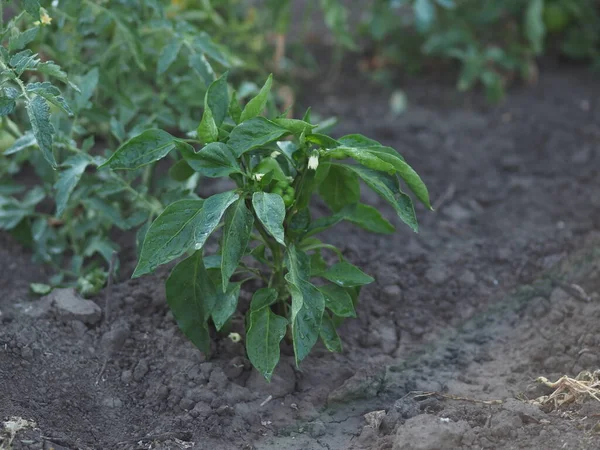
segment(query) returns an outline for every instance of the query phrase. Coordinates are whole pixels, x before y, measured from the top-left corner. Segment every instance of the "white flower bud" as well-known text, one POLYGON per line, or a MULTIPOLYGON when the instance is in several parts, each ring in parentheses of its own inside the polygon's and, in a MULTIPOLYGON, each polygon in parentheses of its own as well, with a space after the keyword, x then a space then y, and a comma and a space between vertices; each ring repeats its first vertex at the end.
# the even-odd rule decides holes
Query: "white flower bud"
POLYGON ((314 154, 310 156, 308 162, 308 169, 313 170, 317 170, 319 163, 319 158, 318 154, 314 154))
POLYGON ((255 173, 253 177, 255 180, 260 182, 261 180, 264 176, 264 174, 262 173, 255 173))
POLYGON ((276 150, 277 151, 273 151, 270 156, 273 158, 275 158, 281 154, 281 152, 276 150))

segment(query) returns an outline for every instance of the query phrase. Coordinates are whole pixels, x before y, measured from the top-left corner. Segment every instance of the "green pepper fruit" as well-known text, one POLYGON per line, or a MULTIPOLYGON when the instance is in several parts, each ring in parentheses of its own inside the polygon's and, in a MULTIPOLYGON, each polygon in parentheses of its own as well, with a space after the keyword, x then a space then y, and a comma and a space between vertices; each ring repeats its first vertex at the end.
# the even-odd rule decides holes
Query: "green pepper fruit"
POLYGON ((280 188, 276 186, 274 189, 272 189, 271 193, 279 195, 283 197, 283 190, 280 188))
POLYGON ((294 203, 294 196, 286 193, 282 196, 284 203, 285 207, 288 208, 294 203))

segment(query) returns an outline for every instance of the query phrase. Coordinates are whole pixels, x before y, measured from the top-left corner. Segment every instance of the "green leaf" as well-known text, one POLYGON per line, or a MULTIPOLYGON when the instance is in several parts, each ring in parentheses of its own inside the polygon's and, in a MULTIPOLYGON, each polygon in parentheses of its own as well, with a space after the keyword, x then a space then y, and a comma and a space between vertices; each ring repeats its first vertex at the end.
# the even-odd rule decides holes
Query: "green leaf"
POLYGON ((205 95, 205 108, 207 105, 210 109, 217 127, 221 126, 228 113, 229 105, 229 100, 227 80, 228 73, 226 71, 221 77, 211 83, 205 95))
POLYGON ((40 1, 38 0, 21 0, 22 6, 28 14, 29 14, 36 20, 40 20, 40 1))
POLYGON ((216 76, 214 70, 209 62, 206 58, 203 53, 191 53, 189 57, 188 62, 189 67, 193 69, 202 79, 207 86, 211 84, 215 80, 216 76))
POLYGON ((37 283, 31 283, 30 286, 31 291, 36 294, 40 295, 44 295, 49 294, 52 290, 52 286, 48 285, 49 284, 37 283))
POLYGON ((402 178, 410 189, 423 204, 430 209, 432 209, 429 196, 428 189, 414 169, 406 163, 402 157, 393 149, 389 147, 380 146, 364 148, 365 150, 382 160, 392 165, 396 171, 396 174, 402 178))
POLYGON ((324 296, 325 302, 325 306, 334 313, 337 317, 348 317, 355 318, 356 314, 353 301, 351 297, 345 289, 335 284, 328 284, 318 288, 324 296))
POLYGON ((197 132, 198 139, 202 142, 206 144, 212 143, 217 141, 219 133, 217 125, 210 107, 205 106, 202 118, 200 124, 198 125, 197 132))
POLYGON ((400 219, 408 225, 416 232, 418 231, 418 225, 412 201, 409 196, 401 191, 399 186, 398 179, 384 174, 380 172, 374 171, 358 166, 352 166, 348 165, 343 167, 358 174, 361 179, 372 189, 392 206, 395 210, 400 219))
POLYGON ((257 217, 268 233, 281 245, 285 246, 285 238, 283 224, 286 213, 285 205, 281 196, 276 194, 261 192, 257 192, 253 194, 252 201, 257 217))
POLYGON ((230 116, 234 121, 237 124, 241 123, 240 122, 242 110, 237 97, 237 91, 233 91, 230 102, 228 111, 230 116))
POLYGON ((320 336, 324 344, 329 351, 338 353, 342 352, 342 344, 341 340, 338 335, 333 322, 329 314, 326 311, 323 315, 321 326, 320 336))
POLYGON ((239 295, 241 288, 241 283, 231 283, 225 292, 217 288, 217 299, 212 312, 212 319, 218 332, 220 331, 225 324, 234 313, 237 308, 239 295))
POLYGON ((525 33, 528 40, 535 55, 541 54, 543 50, 545 34, 545 26, 543 17, 544 7, 544 0, 530 0, 525 15, 524 23, 525 33))
POLYGON ((149 129, 134 137, 126 142, 114 152, 108 160, 98 167, 100 168, 109 167, 112 169, 124 169, 131 170, 139 168, 152 163, 161 159, 176 147, 175 139, 167 132, 157 129, 149 129))
POLYGON ((326 279, 342 287, 354 287, 372 283, 374 279, 360 270, 355 266, 347 262, 341 262, 332 266, 324 272, 321 276, 326 279))
POLYGON ((56 161, 54 157, 52 148, 53 144, 53 140, 54 128, 50 122, 50 109, 48 103, 43 97, 35 96, 32 100, 27 103, 26 108, 27 112, 32 128, 33 133, 45 159, 54 168, 56 168, 56 161))
POLYGON ((315 144, 322 148, 327 149, 331 149, 340 146, 341 144, 340 142, 326 135, 318 133, 312 133, 305 137, 307 141, 315 144))
POLYGON ((244 122, 248 120, 256 117, 260 115, 265 108, 271 88, 272 84, 272 73, 267 79, 264 85, 259 92, 254 98, 249 101, 241 113, 240 122, 244 122))
POLYGON ((99 71, 97 67, 95 67, 82 77, 79 82, 80 88, 80 93, 76 96, 75 103, 75 108, 80 111, 86 108, 90 107, 90 100, 94 93, 98 84, 99 78, 99 71))
POLYGON ((228 144, 232 149, 237 158, 249 151, 278 140, 283 136, 289 133, 286 129, 281 127, 274 123, 262 117, 257 117, 241 123, 232 130, 229 137, 228 144))
POLYGON ((33 27, 10 37, 9 42, 9 49, 11 52, 23 49, 24 47, 35 39, 39 30, 39 27, 33 27))
POLYGON ((234 173, 241 173, 242 171, 237 160, 228 146, 222 143, 216 142, 207 145, 197 152, 194 152, 192 147, 183 146, 179 148, 183 156, 191 168, 195 171, 207 177, 216 178, 224 177, 234 173))
POLYGON ((195 229, 194 236, 194 245, 196 249, 202 248, 208 238, 219 224, 223 215, 229 206, 239 199, 239 195, 233 191, 226 192, 214 195, 205 200, 201 213, 199 214, 198 223, 195 229))
POLYGON ((286 264, 289 271, 285 277, 288 284, 288 288, 292 296, 291 319, 293 345, 297 364, 305 358, 318 340, 324 308, 324 298, 320 291, 308 281, 310 274, 310 261, 306 254, 296 249, 294 245, 289 245, 286 257, 286 264))
POLYGON ((200 213, 203 208, 204 200, 180 200, 169 205, 152 223, 146 234, 137 266, 132 276, 134 278, 151 272, 160 265, 169 262, 185 253, 193 245, 194 232, 200 221, 200 213))
POLYGON ((378 147, 382 145, 380 143, 363 135, 359 134, 350 134, 342 137, 338 139, 340 144, 349 147, 353 147, 357 148, 364 147, 378 147))
POLYGON ((360 200, 360 185, 358 175, 353 172, 344 169, 343 167, 331 165, 327 176, 321 183, 319 187, 319 193, 331 210, 338 213, 345 205, 356 203, 360 200))
POLYGON ((367 168, 388 173, 388 174, 393 175, 396 171, 395 167, 391 164, 381 159, 365 148, 359 147, 358 148, 341 146, 334 149, 331 153, 339 154, 343 154, 353 159, 367 168))
POLYGON ((224 53, 219 46, 215 44, 210 36, 206 32, 202 31, 196 37, 194 41, 194 45, 198 51, 207 55, 225 67, 229 67, 230 63, 228 57, 224 53))
POLYGON ((309 135, 316 126, 301 120, 285 118, 274 118, 273 122, 282 127, 286 129, 293 134, 298 135, 304 133, 309 135))
POLYGON ((246 348, 249 359, 254 367, 270 382, 274 369, 279 362, 280 354, 280 342, 284 338, 288 321, 284 318, 273 313, 269 306, 277 300, 277 291, 274 289, 260 289, 254 294, 248 315, 248 323, 249 325, 246 336, 246 348))
POLYGON ((345 216, 344 219, 368 231, 383 234, 390 234, 395 232, 395 228, 389 221, 384 218, 378 210, 369 205, 359 203, 353 211, 345 216))
POLYGON ((416 0, 413 7, 415 15, 415 20, 417 28, 420 32, 424 32, 430 29, 432 25, 435 20, 436 14, 435 7, 431 0, 416 0))
POLYGON ((173 179, 177 181, 184 181, 188 179, 196 173, 189 165, 186 160, 178 160, 174 165, 170 167, 169 172, 169 176, 173 179))
POLYGON ((244 198, 240 198, 237 202, 229 207, 225 216, 225 222, 221 246, 222 260, 221 269, 223 290, 226 290, 229 283, 229 280, 237 268, 250 240, 250 235, 253 228, 254 220, 252 212, 246 207, 244 198))
POLYGON ((26 91, 30 93, 34 93, 38 95, 43 97, 51 103, 57 106, 70 116, 73 116, 73 112, 66 101, 62 96, 61 91, 49 82, 34 82, 26 85, 26 91))
POLYGON ((60 217, 67 206, 69 198, 75 188, 86 168, 91 162, 87 155, 77 154, 66 160, 63 165, 63 166, 68 168, 60 172, 58 179, 54 186, 56 193, 55 197, 56 207, 56 217, 60 217))
POLYGON ((217 300, 215 288, 203 264, 202 251, 197 251, 191 256, 176 265, 166 282, 166 293, 167 301, 175 319, 183 333, 190 339, 195 346, 205 353, 210 353, 210 337, 207 322, 217 300))
POLYGON ((38 64, 36 70, 39 72, 54 78, 65 83, 68 83, 77 93, 81 92, 79 88, 74 83, 69 82, 68 78, 67 73, 62 70, 60 66, 56 64, 52 61, 48 61, 38 64))
POLYGON ((158 58, 157 67, 157 75, 160 75, 167 71, 176 59, 182 47, 183 41, 179 36, 175 36, 172 40, 168 42, 162 50, 158 58))
POLYGON ((14 99, 9 97, 1 96, 0 99, 0 117, 3 117, 10 114, 15 110, 16 104, 15 100, 14 99))
POLYGON ((35 136, 30 132, 26 132, 23 136, 19 137, 4 153, 4 155, 9 155, 17 153, 25 149, 36 145, 37 143, 35 136))

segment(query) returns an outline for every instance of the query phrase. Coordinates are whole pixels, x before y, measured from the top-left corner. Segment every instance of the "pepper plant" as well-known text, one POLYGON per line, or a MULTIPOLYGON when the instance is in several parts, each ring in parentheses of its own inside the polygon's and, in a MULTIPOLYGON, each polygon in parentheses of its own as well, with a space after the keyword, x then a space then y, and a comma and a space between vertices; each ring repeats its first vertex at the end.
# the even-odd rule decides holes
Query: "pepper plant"
POLYGON ((195 173, 212 178, 230 177, 233 189, 205 198, 187 198, 170 203, 150 226, 145 236, 134 277, 142 276, 183 255, 188 255, 175 266, 166 282, 167 301, 182 331, 201 351, 210 352, 210 326, 220 331, 235 313, 242 284, 256 278, 265 285, 255 292, 246 315, 246 350, 251 363, 269 380, 279 359, 281 341, 286 337, 292 343, 297 363, 304 359, 320 338, 330 351, 341 351, 341 341, 335 330, 344 318, 355 317, 355 305, 360 287, 372 282, 372 278, 350 263, 337 248, 318 239, 316 235, 345 219, 371 232, 392 233, 395 227, 374 208, 360 202, 360 179, 390 204, 402 221, 416 232, 418 227, 412 200, 400 187, 401 179, 421 202, 430 208, 429 195, 420 177, 395 150, 358 134, 335 139, 319 132, 319 126, 311 123, 310 109, 301 120, 278 117, 268 119, 260 115, 265 108, 272 82, 271 76, 257 95, 241 108, 234 92, 230 97, 225 73, 210 85, 204 99, 204 113, 197 130, 197 139, 182 140, 158 129, 147 130, 122 145, 101 167, 132 170, 153 163, 175 150, 182 156, 171 171, 184 178, 195 173), (315 192, 321 196, 333 214, 312 219, 309 203, 315 192), (219 251, 209 255, 206 251, 207 240, 218 233, 219 251), (330 252, 337 260, 332 266, 326 263, 323 252, 330 252))

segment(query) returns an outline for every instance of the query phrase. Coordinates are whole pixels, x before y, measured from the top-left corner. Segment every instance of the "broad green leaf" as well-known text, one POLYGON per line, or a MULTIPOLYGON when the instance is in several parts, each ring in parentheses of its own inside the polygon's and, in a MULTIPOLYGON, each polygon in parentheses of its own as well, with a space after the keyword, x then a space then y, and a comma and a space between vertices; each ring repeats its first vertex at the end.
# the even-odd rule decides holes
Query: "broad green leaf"
POLYGON ((542 53, 543 49, 545 34, 545 28, 543 16, 544 10, 544 0, 530 0, 525 15, 524 22, 525 34, 531 45, 534 54, 538 55, 542 53))
MULTIPOLYGON (((310 262, 311 274, 310 272, 311 277, 318 276, 327 269, 327 264, 323 258, 320 250, 316 250, 310 257, 310 262)), ((303 243, 307 241, 304 239, 303 243)))
POLYGON ((218 332, 220 331, 225 324, 235 312, 237 308, 239 295, 241 288, 241 283, 233 283, 228 286, 226 291, 224 292, 216 286, 217 298, 216 302, 212 311, 212 318, 218 332))
POLYGON ((296 249, 294 245, 289 245, 286 254, 286 264, 289 272, 285 276, 292 297, 291 318, 293 345, 297 364, 307 356, 318 339, 321 327, 321 322, 324 310, 324 298, 320 291, 308 281, 310 274, 310 261, 306 254, 296 249))
POLYGON ((291 132, 292 134, 299 135, 303 133, 310 134, 316 126, 301 120, 285 118, 274 118, 273 122, 291 132))
POLYGON ((46 100, 62 109, 66 113, 70 116, 73 116, 73 112, 66 101, 62 96, 61 91, 49 82, 34 82, 26 85, 26 91, 30 93, 34 93, 45 98, 46 100))
POLYGON ((207 87, 209 85, 216 79, 216 77, 214 70, 209 62, 206 58, 203 53, 191 53, 189 57, 188 62, 189 67, 193 69, 202 79, 207 87))
POLYGON ((378 142, 363 135, 359 134, 350 134, 342 137, 338 139, 339 143, 345 146, 358 148, 365 147, 378 147, 382 145, 378 142))
POLYGON ((69 197, 75 188, 86 168, 91 163, 90 159, 87 155, 77 154, 66 160, 63 165, 67 169, 60 172, 58 179, 54 186, 56 193, 55 197, 56 207, 56 216, 60 217, 64 211, 68 203, 69 197))
POLYGON ((239 195, 233 191, 226 192, 214 195, 205 200, 203 207, 199 215, 197 225, 195 228, 193 242, 195 249, 199 250, 203 247, 206 241, 218 225, 223 215, 229 206, 239 199, 239 195))
POLYGON ((160 265, 169 262, 185 253, 193 245, 194 232, 200 221, 200 214, 203 209, 204 200, 180 200, 169 205, 152 223, 146 234, 137 266, 132 276, 134 278, 151 272, 160 265))
POLYGON ((230 66, 229 58, 225 54, 221 47, 214 43, 211 37, 206 32, 202 31, 196 37, 193 43, 197 50, 207 55, 211 58, 218 62, 222 65, 226 67, 230 66))
POLYGON ((34 70, 40 62, 39 54, 34 54, 31 50, 27 49, 13 55, 10 59, 10 64, 18 76, 21 76, 25 71, 30 70, 34 70))
POLYGON ((79 81, 80 90, 79 95, 76 96, 75 101, 75 108, 80 111, 90 106, 90 100, 94 93, 98 84, 99 78, 99 71, 97 67, 95 67, 83 76, 81 78, 79 81))
POLYGON ((54 128, 50 122, 50 109, 46 100, 42 97, 36 95, 32 100, 27 103, 26 108, 27 112, 32 128, 33 133, 36 139, 38 145, 46 161, 54 168, 56 168, 56 161, 53 154, 53 140, 54 128))
POLYGON ((356 203, 360 200, 360 185, 358 175, 353 172, 346 170, 343 167, 331 165, 329 169, 328 174, 319 186, 319 193, 326 203, 334 212, 339 212, 345 205, 356 203))
POLYGON ((394 232, 395 228, 389 221, 384 218, 378 210, 369 205, 358 203, 355 209, 344 217, 346 220, 368 231, 376 233, 386 234, 390 234, 394 232))
POLYGON ((158 58, 157 67, 157 75, 160 75, 167 71, 176 59, 182 47, 183 41, 179 36, 175 36, 173 39, 168 42, 162 50, 158 58))
POLYGON ((413 7, 415 16, 415 20, 417 28, 420 32, 424 32, 428 31, 431 27, 434 21, 436 16, 435 5, 433 5, 432 0, 415 0, 413 7))
POLYGON ((345 168, 358 174, 361 179, 372 189, 385 200, 394 208, 400 219, 408 225, 416 232, 418 231, 418 225, 412 201, 409 196, 400 190, 398 178, 386 175, 380 172, 374 171, 358 166, 354 166, 346 165, 345 168))
POLYGON ((179 147, 182 155, 192 169, 204 176, 214 178, 224 177, 236 172, 241 173, 241 169, 236 158, 229 147, 225 144, 218 142, 214 142, 207 145, 197 152, 194 152, 192 147, 179 147))
POLYGON ((202 251, 197 251, 191 256, 176 265, 166 282, 166 293, 167 301, 175 319, 183 333, 190 339, 195 346, 205 353, 210 353, 210 337, 207 322, 217 300, 215 288, 203 264, 202 251))
POLYGON ((318 133, 312 133, 305 137, 307 141, 315 144, 322 148, 327 149, 331 149, 340 146, 341 144, 340 142, 326 135, 318 133))
POLYGON ((16 104, 15 100, 12 98, 4 96, 0 96, 0 117, 2 117, 6 116, 10 114, 15 110, 16 104))
POLYGON ((280 354, 280 342, 284 338, 288 321, 284 318, 273 313, 270 307, 277 299, 277 291, 274 289, 260 289, 254 294, 248 314, 248 323, 249 325, 246 336, 246 348, 249 359, 254 367, 270 382, 274 369, 279 362, 280 354))
POLYGON ((257 117, 241 123, 232 130, 229 137, 228 144, 233 150, 236 157, 239 157, 246 152, 276 141, 283 136, 289 133, 286 129, 262 117, 257 117))
POLYGON ((24 208, 14 202, 0 204, 0 230, 11 230, 15 228, 23 219, 29 215, 31 211, 30 212, 28 208, 24 208))
POLYGON ((21 0, 22 7, 24 8, 26 12, 32 16, 35 20, 40 20, 40 1, 38 0, 21 0))
POLYGON ((271 88, 272 84, 272 73, 267 79, 264 85, 259 92, 254 98, 249 101, 241 113, 240 122, 244 122, 248 120, 256 117, 260 115, 265 108, 271 88))
POLYGON ((347 262, 340 262, 327 269, 321 276, 341 287, 354 287, 371 283, 375 280, 353 265, 347 262))
POLYGON ((318 288, 324 296, 325 302, 325 306, 334 313, 337 317, 356 317, 356 314, 353 301, 351 297, 345 289, 335 284, 327 284, 318 288))
POLYGON ((253 194, 252 203, 257 217, 268 233, 279 243, 285 246, 285 240, 283 224, 286 213, 285 205, 281 196, 276 194, 261 192, 257 192, 253 194))
POLYGON ((396 174, 403 179, 411 190, 422 203, 430 209, 432 209, 429 196, 428 190, 420 177, 412 167, 406 163, 402 157, 392 148, 381 146, 373 147, 365 148, 365 150, 376 156, 380 159, 392 165, 396 171, 396 174))
POLYGON ((358 148, 341 146, 334 149, 332 152, 336 154, 343 154, 353 159, 362 165, 369 169, 385 172, 391 175, 393 175, 396 171, 395 167, 391 164, 381 159, 366 149, 358 146, 358 148))
POLYGON ((232 94, 228 110, 230 116, 234 121, 237 124, 241 123, 240 122, 242 110, 237 97, 237 91, 234 91, 232 94))
POLYGON ((203 115, 200 124, 198 125, 197 132, 198 139, 205 144, 216 142, 219 134, 217 125, 214 118, 212 111, 209 107, 205 105, 203 115))
POLYGON ((30 132, 26 132, 23 136, 19 137, 4 153, 4 155, 9 155, 17 153, 25 149, 36 145, 37 143, 35 136, 30 132))
POLYGON ((210 109, 217 127, 221 126, 228 113, 229 103, 227 80, 228 73, 226 71, 220 78, 211 83, 205 95, 205 108, 207 105, 210 109))
POLYGON ((250 235, 253 228, 254 220, 252 212, 246 207, 244 198, 240 198, 238 201, 229 207, 225 215, 225 223, 224 227, 221 247, 222 259, 221 269, 223 290, 226 290, 229 283, 229 280, 237 268, 250 240, 250 235))
POLYGON ((131 170, 139 168, 152 163, 161 159, 176 147, 175 139, 167 132, 157 129, 150 129, 143 132, 139 135, 127 141, 112 154, 110 158, 98 168, 110 167, 112 169, 124 169, 131 170))
POLYGON ((190 178, 195 172, 190 166, 185 159, 180 160, 170 167, 169 172, 170 177, 177 181, 184 181, 190 178))
POLYGON ((33 27, 10 37, 9 42, 9 48, 10 52, 23 49, 24 47, 35 39, 39 30, 39 27, 33 27))
POLYGON ((44 74, 57 79, 58 80, 68 84, 78 93, 82 92, 81 91, 78 86, 77 86, 68 80, 67 73, 62 70, 60 66, 56 64, 52 61, 47 61, 39 64, 36 68, 37 71, 44 74))
POLYGON ((324 344, 329 351, 338 353, 342 352, 342 345, 341 340, 338 335, 334 324, 329 314, 326 311, 323 315, 321 326, 320 336, 324 344))

